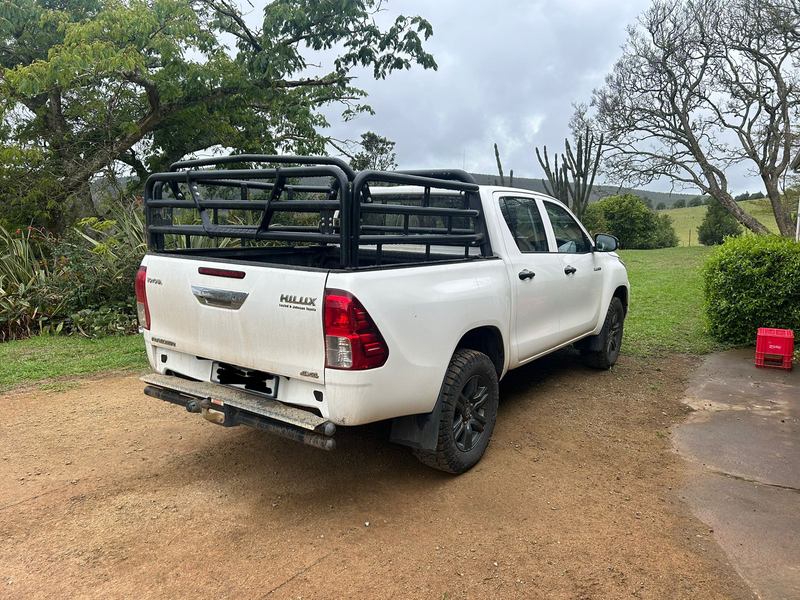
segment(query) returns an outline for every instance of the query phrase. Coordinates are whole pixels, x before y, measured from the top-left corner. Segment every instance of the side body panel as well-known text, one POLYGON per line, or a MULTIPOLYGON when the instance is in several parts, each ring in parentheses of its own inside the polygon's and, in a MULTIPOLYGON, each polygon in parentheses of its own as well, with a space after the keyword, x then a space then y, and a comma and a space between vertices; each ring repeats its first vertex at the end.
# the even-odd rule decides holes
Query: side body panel
POLYGON ((350 291, 359 299, 378 327, 389 348, 387 363, 379 368, 361 372, 327 369, 325 376, 327 404, 331 407, 331 419, 340 424, 362 423, 398 416, 430 412, 434 408, 448 364, 457 344, 465 333, 478 327, 488 326, 497 328, 507 341, 511 310, 505 266, 501 260, 491 259, 450 265, 431 265, 409 269, 394 269, 355 273, 330 273, 327 286, 350 291))

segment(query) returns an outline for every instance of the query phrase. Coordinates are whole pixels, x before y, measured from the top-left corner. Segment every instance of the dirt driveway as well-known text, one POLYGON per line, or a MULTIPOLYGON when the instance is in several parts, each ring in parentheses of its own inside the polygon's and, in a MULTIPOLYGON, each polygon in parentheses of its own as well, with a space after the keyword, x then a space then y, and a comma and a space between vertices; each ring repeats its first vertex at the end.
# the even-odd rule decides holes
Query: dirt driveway
POLYGON ((0 396, 6 415, 0 436, 0 598, 432 598, 752 598, 751 594, 726 561, 708 528, 692 517, 679 495, 684 465, 671 451, 667 431, 688 409, 678 402, 693 361, 678 356, 644 365, 626 358, 611 372, 595 372, 579 366, 568 351, 514 372, 501 385, 502 403, 494 438, 482 463, 459 478, 433 471, 417 463, 407 449, 389 444, 386 423, 337 433, 338 449, 330 454, 244 428, 224 429, 141 393, 142 384, 133 376, 98 379, 63 393, 24 391, 0 396))

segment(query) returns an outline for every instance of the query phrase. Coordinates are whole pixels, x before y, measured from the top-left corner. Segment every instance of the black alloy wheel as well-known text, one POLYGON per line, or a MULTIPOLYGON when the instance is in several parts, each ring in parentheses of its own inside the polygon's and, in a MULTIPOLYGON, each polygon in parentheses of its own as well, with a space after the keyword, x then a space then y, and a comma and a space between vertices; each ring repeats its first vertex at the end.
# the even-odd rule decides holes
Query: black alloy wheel
POLYGON ((623 328, 623 318, 620 311, 616 310, 611 313, 606 340, 606 352, 608 356, 617 356, 621 347, 623 328))
POLYGON ((477 464, 488 447, 496 420, 499 400, 498 368, 486 354, 474 350, 460 348, 455 351, 447 370, 438 402, 441 406, 436 447, 431 449, 413 449, 415 456, 423 463, 436 469, 455 474, 464 473, 477 464))
POLYGON ((464 452, 469 452, 478 444, 485 430, 487 422, 486 411, 486 402, 489 397, 489 383, 483 375, 474 375, 464 385, 455 406, 453 422, 453 438, 458 449, 464 452))
POLYGON ((584 363, 591 367, 605 370, 611 368, 617 361, 622 344, 625 313, 624 306, 619 298, 612 297, 601 333, 580 343, 585 344, 581 349, 581 356, 584 363), (591 350, 591 344, 596 344, 597 350, 591 350))

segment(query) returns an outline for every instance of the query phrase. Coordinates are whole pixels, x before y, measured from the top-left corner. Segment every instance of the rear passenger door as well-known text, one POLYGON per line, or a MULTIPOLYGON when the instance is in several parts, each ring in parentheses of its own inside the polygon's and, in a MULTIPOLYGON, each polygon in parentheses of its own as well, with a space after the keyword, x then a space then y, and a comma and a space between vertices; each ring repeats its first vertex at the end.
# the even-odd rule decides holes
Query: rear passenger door
POLYGON ((557 346, 561 339, 559 318, 564 276, 560 256, 551 251, 544 222, 541 201, 534 198, 499 192, 495 194, 503 219, 501 226, 506 254, 509 260, 509 275, 513 292, 512 302, 513 328, 515 339, 511 341, 517 352, 517 362, 524 362, 557 346))
POLYGON ((543 200, 548 223, 551 227, 555 240, 557 255, 560 261, 561 275, 564 284, 562 296, 560 321, 563 341, 568 341, 592 331, 596 326, 600 315, 603 278, 601 257, 593 251, 593 244, 583 228, 566 208, 559 203, 543 200))

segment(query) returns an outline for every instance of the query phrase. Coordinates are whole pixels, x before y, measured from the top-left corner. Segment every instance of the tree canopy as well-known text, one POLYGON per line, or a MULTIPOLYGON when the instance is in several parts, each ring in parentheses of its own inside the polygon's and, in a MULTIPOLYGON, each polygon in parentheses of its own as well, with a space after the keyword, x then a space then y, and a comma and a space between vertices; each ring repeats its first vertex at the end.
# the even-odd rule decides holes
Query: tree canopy
POLYGON ((422 48, 433 27, 422 16, 399 16, 387 27, 380 27, 374 15, 387 4, 381 0, 274 0, 266 5, 257 25, 231 0, 6 0, 0 4, 0 193, 4 205, 0 217, 12 222, 42 223, 54 228, 68 219, 92 211, 87 184, 99 173, 123 162, 141 177, 187 155, 219 147, 248 152, 324 153, 328 140, 322 131, 327 124, 321 109, 330 104, 341 104, 345 120, 372 109, 363 103, 366 93, 354 85, 352 69, 366 66, 378 80, 415 64, 436 69, 434 58, 422 48), (314 61, 331 60, 324 70, 314 61))
POLYGON ((667 214, 657 215, 650 210, 641 197, 630 194, 622 194, 604 198, 587 206, 582 223, 594 234, 602 232, 609 233, 617 237, 622 249, 651 249, 677 246, 678 240, 672 224, 672 220, 667 214))
POLYGON ((663 176, 712 196, 752 232, 767 233, 767 227, 737 205, 732 196, 725 170, 736 164, 747 164, 761 177, 781 234, 790 236, 795 228, 780 201, 779 185, 792 157, 793 127, 800 103, 800 69, 797 58, 800 48, 800 10, 794 0, 656 0, 640 18, 638 25, 631 27, 621 55, 602 87, 594 91, 592 104, 596 111, 593 127, 606 135, 607 152, 606 169, 619 180, 632 185, 643 185, 663 176))
POLYGON ((370 131, 361 134, 361 150, 352 157, 350 163, 355 170, 363 170, 367 169, 376 170, 395 170, 397 167, 396 160, 396 155, 394 151, 395 142, 389 140, 370 131))

